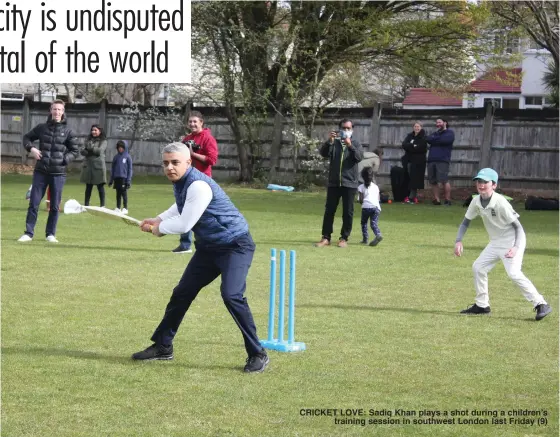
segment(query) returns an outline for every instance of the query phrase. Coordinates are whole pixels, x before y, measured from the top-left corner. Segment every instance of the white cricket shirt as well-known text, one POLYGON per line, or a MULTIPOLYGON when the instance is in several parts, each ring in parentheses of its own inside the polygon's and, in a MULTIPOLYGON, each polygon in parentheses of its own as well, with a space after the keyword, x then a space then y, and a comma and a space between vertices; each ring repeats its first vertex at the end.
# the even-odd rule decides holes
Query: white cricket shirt
POLYGON ((519 217, 508 200, 498 193, 494 192, 486 208, 481 207, 480 195, 475 196, 471 202, 465 215, 467 219, 472 220, 480 215, 482 219, 491 241, 502 244, 509 247, 513 246, 515 239, 515 230, 512 225, 519 217))

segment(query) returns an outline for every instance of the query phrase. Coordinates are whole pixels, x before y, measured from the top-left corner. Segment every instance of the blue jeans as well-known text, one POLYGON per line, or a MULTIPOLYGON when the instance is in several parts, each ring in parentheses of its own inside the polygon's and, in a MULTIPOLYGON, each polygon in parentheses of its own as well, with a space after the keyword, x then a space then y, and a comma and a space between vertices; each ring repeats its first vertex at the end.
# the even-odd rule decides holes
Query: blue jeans
POLYGON ((188 250, 191 248, 192 242, 192 231, 188 231, 187 233, 181 234, 180 239, 180 247, 184 250, 188 250))
POLYGON ((377 207, 373 208, 363 208, 361 216, 361 224, 363 240, 368 240, 368 220, 370 221, 370 225, 372 229, 375 236, 380 238, 381 232, 378 226, 378 222, 380 211, 377 207))
POLYGON ((254 255, 255 245, 248 232, 229 245, 209 249, 198 247, 186 268, 178 284, 174 289, 163 318, 150 339, 157 344, 167 345, 171 344, 188 309, 202 288, 208 285, 221 274, 221 295, 225 305, 241 332, 248 356, 252 356, 263 351, 256 333, 256 328, 250 308, 244 295, 246 288, 246 278, 254 255))
POLYGON ((52 235, 56 236, 56 229, 59 213, 59 205, 61 201, 63 188, 65 183, 66 174, 51 175, 35 171, 33 174, 33 178, 28 210, 26 218, 26 229, 25 233, 31 237, 34 235, 34 230, 37 220, 38 211, 41 201, 45 195, 48 186, 50 188, 50 207, 49 214, 46 226, 46 236, 52 235))

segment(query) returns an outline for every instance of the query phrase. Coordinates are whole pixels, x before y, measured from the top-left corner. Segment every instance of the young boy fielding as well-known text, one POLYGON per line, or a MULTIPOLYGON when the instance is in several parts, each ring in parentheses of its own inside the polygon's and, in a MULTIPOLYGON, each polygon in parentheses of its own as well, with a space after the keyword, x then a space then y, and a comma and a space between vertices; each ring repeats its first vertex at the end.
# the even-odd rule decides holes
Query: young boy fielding
POLYGON ((518 219, 519 215, 514 210, 510 203, 501 195, 495 192, 498 180, 498 173, 490 168, 484 168, 478 172, 474 179, 479 195, 474 197, 468 208, 463 221, 460 225, 455 245, 455 256, 461 256, 463 252, 462 240, 471 220, 480 215, 490 238, 489 243, 474 263, 473 268, 476 295, 474 304, 460 313, 465 314, 489 314, 488 273, 500 259, 509 277, 517 284, 525 298, 533 304, 537 321, 542 319, 552 311, 542 295, 538 292, 533 284, 521 271, 522 262, 526 244, 526 237, 523 229, 518 219))

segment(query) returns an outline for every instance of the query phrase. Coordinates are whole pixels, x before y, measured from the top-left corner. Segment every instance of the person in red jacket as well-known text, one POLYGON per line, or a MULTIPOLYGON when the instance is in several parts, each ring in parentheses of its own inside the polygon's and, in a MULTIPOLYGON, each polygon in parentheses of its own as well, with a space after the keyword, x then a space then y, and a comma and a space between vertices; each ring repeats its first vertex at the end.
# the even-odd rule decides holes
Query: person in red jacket
MULTIPOLYGON (((189 147, 193 167, 212 178, 212 166, 215 165, 218 158, 218 149, 216 139, 213 137, 209 128, 204 127, 204 116, 198 111, 190 111, 188 119, 188 127, 191 132, 183 138, 182 142, 189 147)), ((180 245, 171 252, 175 253, 192 253, 191 244, 192 246, 192 230, 180 236, 180 245)))

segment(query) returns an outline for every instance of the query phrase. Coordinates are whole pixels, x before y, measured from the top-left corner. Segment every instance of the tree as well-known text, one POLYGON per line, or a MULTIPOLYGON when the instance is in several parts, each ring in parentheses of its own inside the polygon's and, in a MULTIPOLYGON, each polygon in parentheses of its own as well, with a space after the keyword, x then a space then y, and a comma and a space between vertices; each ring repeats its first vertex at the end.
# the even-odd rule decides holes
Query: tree
POLYGON ((493 15, 500 19, 508 25, 522 29, 538 46, 547 50, 551 53, 556 69, 558 69, 559 61, 559 16, 558 1, 530 0, 532 1, 502 1, 496 2, 492 1, 485 3, 493 15))
POLYGON ((147 140, 164 142, 168 143, 181 140, 180 139, 184 129, 183 117, 177 108, 168 108, 161 110, 155 107, 142 107, 134 101, 131 105, 121 109, 122 114, 118 119, 117 129, 122 132, 132 132, 132 138, 129 144, 131 150, 136 140, 147 140))
POLYGON ((353 65, 370 75, 381 69, 385 72, 422 75, 427 83, 449 86, 466 82, 472 75, 471 55, 476 33, 476 15, 470 14, 474 6, 464 2, 386 1, 364 2, 343 1, 337 2, 265 1, 239 2, 193 2, 193 56, 204 53, 216 62, 218 75, 222 83, 227 116, 237 144, 240 162, 240 180, 252 179, 252 164, 260 143, 258 134, 270 110, 275 114, 275 128, 270 156, 270 173, 274 175, 278 165, 282 143, 278 128, 284 118, 305 103, 316 102, 323 81, 330 72, 353 65))

